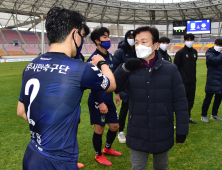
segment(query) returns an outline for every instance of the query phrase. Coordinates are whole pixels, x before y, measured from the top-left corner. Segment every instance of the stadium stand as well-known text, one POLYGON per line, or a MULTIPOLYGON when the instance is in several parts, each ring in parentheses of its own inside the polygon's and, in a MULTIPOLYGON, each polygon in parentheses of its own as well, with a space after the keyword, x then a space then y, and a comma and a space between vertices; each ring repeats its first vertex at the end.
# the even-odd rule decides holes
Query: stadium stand
POLYGON ((10 56, 15 56, 26 55, 22 52, 21 48, 17 47, 19 46, 15 46, 13 45, 9 44, 7 45, 3 45, 3 46, 7 52, 8 52, 10 56))
POLYGON ((92 54, 96 49, 96 46, 94 45, 85 45, 86 51, 87 49, 88 54, 92 54))
POLYGON ((173 52, 175 53, 180 50, 180 49, 184 47, 184 44, 176 44, 175 46, 174 44, 173 52))
POLYGON ((40 44, 41 43, 37 37, 35 33, 31 32, 24 31, 20 31, 21 34, 25 40, 28 44, 40 44))
POLYGON ((13 41, 11 40, 19 40, 21 44, 24 43, 22 39, 20 37, 17 31, 15 30, 2 30, 2 32, 6 38, 9 43, 12 44, 13 44, 13 41))
POLYGON ((214 44, 206 44, 206 45, 203 50, 203 52, 205 52, 210 48, 214 46, 214 44))
POLYGON ((2 36, 0 36, 0 44, 6 44, 6 43, 2 36))
POLYGON ((2 49, 0 49, 0 56, 6 56, 6 55, 2 49))
POLYGON ((35 45, 22 45, 22 47, 27 54, 28 55, 38 55, 40 52, 35 45))
POLYGON ((194 44, 193 47, 195 49, 199 52, 201 49, 203 45, 204 44, 194 44))
MULTIPOLYGON (((4 46, 0 49, 0 56, 11 55, 11 56, 20 55, 38 55, 41 51, 41 34, 39 31, 37 34, 32 32, 24 31, 19 31, 19 33, 15 30, 9 30, 3 29, 1 30, 3 34, 4 35, 2 35, 0 31, 0 44, 4 46), (21 44, 22 48, 18 47, 12 45, 12 40, 16 40, 15 39, 19 40, 22 45, 21 44), (6 36, 5 37, 9 43, 5 42, 5 38, 1 36, 6 36), (27 44, 23 44, 26 43, 21 39, 25 40, 27 44)), ((201 38, 194 44, 193 48, 195 48, 198 52, 205 53, 207 49, 215 45, 212 43, 215 41, 216 37, 212 37, 210 38, 201 38)), ((93 53, 96 49, 96 47, 92 40, 88 36, 84 42, 84 44, 81 53, 85 55, 89 55, 93 53)), ((185 46, 183 42, 182 44, 183 39, 171 39, 170 44, 168 48, 168 52, 173 53, 175 53, 185 46)), ((112 46, 111 47, 108 51, 113 54, 115 53, 115 52, 118 48, 118 38, 116 37, 112 37, 110 38, 112 46)), ((45 34, 45 52, 48 52, 50 47, 47 42, 47 34, 45 34)), ((120 42, 124 40, 124 38, 120 38, 120 42)))

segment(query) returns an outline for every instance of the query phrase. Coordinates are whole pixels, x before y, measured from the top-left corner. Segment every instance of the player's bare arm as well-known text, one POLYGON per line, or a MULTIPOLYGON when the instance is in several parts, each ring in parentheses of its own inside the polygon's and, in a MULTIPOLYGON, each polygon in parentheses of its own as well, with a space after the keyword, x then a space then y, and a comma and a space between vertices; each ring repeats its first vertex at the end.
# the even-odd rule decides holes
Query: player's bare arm
POLYGON ((28 122, 27 115, 26 117, 25 107, 23 103, 19 101, 18 102, 17 111, 17 115, 23 118, 24 120, 28 122))

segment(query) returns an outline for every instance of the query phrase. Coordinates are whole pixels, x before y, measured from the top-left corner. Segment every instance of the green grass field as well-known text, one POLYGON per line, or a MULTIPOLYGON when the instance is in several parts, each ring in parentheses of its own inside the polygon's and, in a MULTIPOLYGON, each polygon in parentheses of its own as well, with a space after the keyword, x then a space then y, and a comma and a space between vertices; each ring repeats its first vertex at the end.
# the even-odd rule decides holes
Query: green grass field
MULTIPOLYGON (((205 60, 198 60, 197 67, 197 85, 195 103, 192 112, 192 118, 199 123, 196 125, 190 125, 190 131, 184 144, 175 144, 173 148, 170 150, 169 157, 169 169, 174 170, 222 170, 222 164, 222 122, 209 119, 210 123, 204 123, 200 120, 201 116, 201 108, 205 93, 204 91, 206 79, 206 67, 205 60)), ((0 66, 0 170, 21 170, 23 157, 26 148, 30 140, 30 135, 28 123, 21 118, 17 116, 16 112, 18 99, 21 87, 22 75, 23 70, 28 63, 29 62, 21 62, 19 63, 1 63, 0 66)), ((78 136, 79 148, 80 152, 79 157, 79 162, 86 164, 82 170, 128 170, 131 168, 130 157, 130 149, 124 144, 119 144, 117 137, 112 147, 114 148, 122 153, 122 157, 117 157, 107 156, 109 160, 114 164, 110 167, 106 167, 99 164, 94 160, 95 154, 92 143, 93 128, 90 124, 87 102, 89 90, 84 93, 82 100, 82 105, 81 122, 79 126, 78 136)), ((152 155, 151 155, 148 162, 147 169, 152 170, 152 155)), ((210 118, 212 107, 212 103, 208 113, 208 118, 210 118)), ((218 115, 222 117, 222 107, 220 107, 218 115)), ((105 133, 103 136, 103 144, 105 144, 105 133)))

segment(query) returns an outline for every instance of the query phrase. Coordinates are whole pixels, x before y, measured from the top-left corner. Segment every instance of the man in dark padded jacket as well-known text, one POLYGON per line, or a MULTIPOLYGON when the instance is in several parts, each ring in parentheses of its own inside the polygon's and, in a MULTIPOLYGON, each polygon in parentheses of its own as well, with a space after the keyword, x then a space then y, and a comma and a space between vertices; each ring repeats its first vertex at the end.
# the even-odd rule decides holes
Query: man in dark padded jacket
POLYGON ((159 40, 160 47, 159 48, 159 52, 160 52, 163 59, 167 61, 172 62, 172 60, 168 53, 167 52, 168 46, 169 48, 170 39, 167 37, 161 37, 159 40))
POLYGON ((211 119, 222 121, 222 119, 217 115, 219 107, 221 103, 222 97, 222 39, 216 39, 214 45, 215 43, 214 47, 210 48, 206 51, 206 55, 207 73, 207 80, 205 90, 206 94, 202 107, 202 115, 201 120, 204 122, 208 123, 209 121, 207 118, 207 112, 209 108, 211 101, 214 95, 215 95, 215 97, 213 105, 211 119))
POLYGON ((159 38, 159 31, 154 27, 145 26, 147 27, 138 27, 134 32, 136 54, 138 59, 130 59, 125 63, 119 66, 114 73, 117 85, 116 93, 117 93, 126 87, 129 93, 129 117, 127 131, 126 142, 127 146, 131 148, 131 155, 130 159, 132 164, 132 170, 145 170, 147 163, 149 154, 153 154, 153 168, 155 169, 167 170, 168 166, 168 156, 169 150, 174 144, 174 116, 173 112, 175 111, 176 117, 176 141, 180 143, 184 142, 188 134, 189 124, 188 126, 189 121, 188 106, 184 86, 179 71, 175 65, 162 59, 161 54, 157 51, 159 38))
MULTIPOLYGON (((114 67, 113 72, 121 63, 125 63, 128 59, 132 58, 136 58, 135 48, 135 44, 133 34, 134 30, 128 30, 125 35, 125 39, 119 43, 118 48, 114 54, 114 67)), ((118 138, 120 143, 125 143, 126 141, 125 135, 124 132, 125 122, 128 110, 128 93, 126 89, 117 94, 115 98, 117 106, 119 106, 120 102, 120 100, 122 100, 121 109, 120 108, 119 119, 119 129, 118 138)))
POLYGON ((194 35, 192 34, 188 34, 184 35, 185 46, 180 50, 176 53, 174 60, 174 64, 177 65, 179 71, 181 75, 186 92, 186 95, 188 102, 189 119, 189 123, 196 124, 197 124, 191 117, 191 110, 193 106, 195 97, 196 83, 196 62, 198 57, 197 50, 196 50, 192 47, 194 43, 194 35))

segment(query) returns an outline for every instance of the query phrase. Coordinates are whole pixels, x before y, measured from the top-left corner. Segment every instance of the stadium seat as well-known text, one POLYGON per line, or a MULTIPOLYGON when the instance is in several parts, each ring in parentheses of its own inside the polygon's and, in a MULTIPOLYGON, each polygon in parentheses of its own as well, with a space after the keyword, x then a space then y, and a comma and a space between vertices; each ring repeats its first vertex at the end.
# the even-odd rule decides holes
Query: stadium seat
POLYGON ((204 47, 203 52, 205 52, 210 48, 214 46, 214 44, 208 44, 204 47))
POLYGON ((6 43, 2 36, 0 34, 0 44, 6 44, 6 43))
POLYGON ((178 51, 184 47, 184 45, 176 45, 178 44, 174 45, 173 51, 174 53, 178 51))
POLYGON ((193 47, 195 49, 199 52, 201 49, 203 45, 204 44, 194 44, 193 47))
POLYGON ((8 42, 8 43, 13 44, 13 41, 11 40, 19 40, 21 44, 25 44, 24 43, 20 37, 17 31, 15 30, 2 30, 2 31, 8 42))
POLYGON ((22 47, 27 54, 28 55, 38 55, 40 52, 37 48, 36 46, 32 45, 23 45, 22 47))
POLYGON ((35 33, 26 31, 20 31, 21 34, 27 43, 28 44, 40 44, 41 43, 37 37, 35 33))
POLYGON ((6 56, 6 55, 2 49, 0 49, 0 56, 6 56))
POLYGON ((20 56, 25 55, 18 46, 10 45, 4 45, 4 47, 11 57, 12 56, 20 56))

